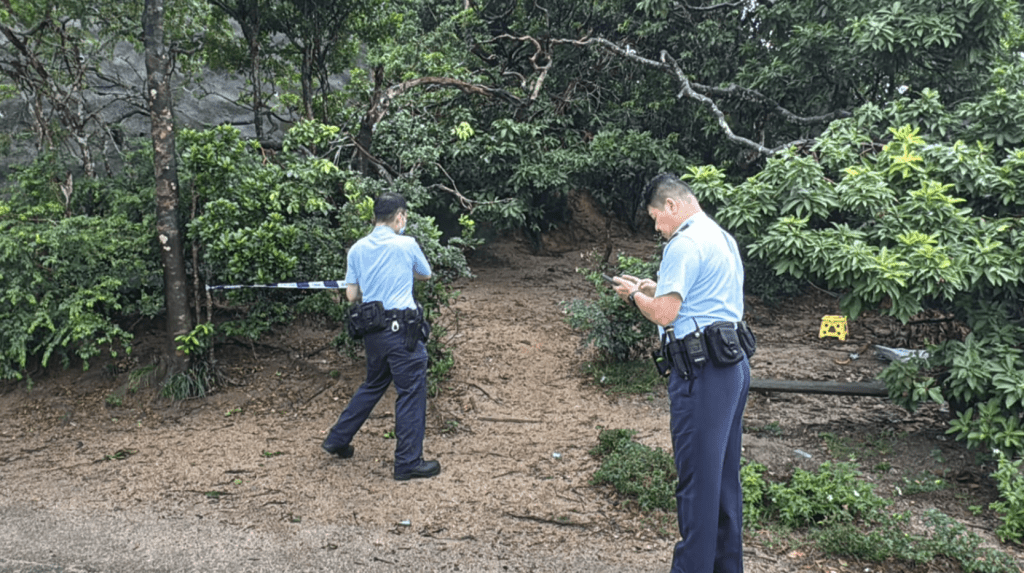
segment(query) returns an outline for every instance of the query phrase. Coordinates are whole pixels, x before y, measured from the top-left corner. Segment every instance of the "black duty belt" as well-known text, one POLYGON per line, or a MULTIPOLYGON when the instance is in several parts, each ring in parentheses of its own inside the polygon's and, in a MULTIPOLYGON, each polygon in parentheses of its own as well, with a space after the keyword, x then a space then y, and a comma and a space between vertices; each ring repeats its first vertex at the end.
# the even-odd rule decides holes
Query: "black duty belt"
POLYGON ((672 327, 666 328, 660 351, 654 353, 653 358, 660 373, 666 377, 669 373, 670 369, 674 369, 686 379, 692 379, 696 371, 709 361, 718 366, 729 366, 742 360, 743 356, 753 356, 756 346, 756 340, 745 321, 735 322, 719 321, 690 333, 680 339, 676 338, 672 327))
POLYGON ((420 318, 422 311, 418 308, 413 309, 393 309, 384 311, 384 319, 393 321, 396 320, 402 321, 413 320, 420 318))

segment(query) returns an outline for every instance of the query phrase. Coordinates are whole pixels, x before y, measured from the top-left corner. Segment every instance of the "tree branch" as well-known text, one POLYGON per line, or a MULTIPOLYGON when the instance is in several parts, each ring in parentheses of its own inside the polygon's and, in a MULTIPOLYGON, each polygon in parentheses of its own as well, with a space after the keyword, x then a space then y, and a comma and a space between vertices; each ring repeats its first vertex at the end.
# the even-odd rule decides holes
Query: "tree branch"
POLYGON ((691 6, 683 2, 682 5, 685 9, 692 11, 711 11, 723 8, 738 8, 749 3, 745 0, 740 0, 730 3, 723 3, 705 7, 701 6, 691 6))
POLYGON ((454 181, 445 169, 438 163, 434 164, 448 179, 453 187, 448 187, 442 184, 438 183, 428 186, 427 189, 439 189, 455 196, 462 207, 471 213, 477 206, 488 205, 493 205, 513 202, 514 198, 503 199, 488 201, 478 201, 467 198, 458 191, 457 186, 454 181))
POLYGON ((674 76, 681 87, 676 99, 684 97, 695 100, 709 107, 729 140, 749 148, 763 155, 771 156, 794 145, 804 145, 813 140, 800 139, 776 147, 770 148, 734 133, 726 120, 725 115, 708 93, 718 96, 736 96, 774 108, 774 111, 791 122, 804 125, 828 122, 838 118, 851 116, 849 112, 842 110, 819 116, 804 117, 793 113, 757 91, 732 85, 726 88, 715 88, 692 82, 677 62, 663 50, 658 61, 645 58, 628 46, 624 48, 613 42, 599 37, 576 40, 564 39, 551 40, 551 43, 583 46, 598 45, 615 54, 645 66, 666 72, 674 76))
POLYGON ((710 6, 691 6, 685 3, 677 4, 690 11, 712 11, 725 8, 726 9, 745 7, 749 10, 753 10, 754 4, 758 4, 772 8, 779 0, 738 0, 735 2, 725 2, 710 6))

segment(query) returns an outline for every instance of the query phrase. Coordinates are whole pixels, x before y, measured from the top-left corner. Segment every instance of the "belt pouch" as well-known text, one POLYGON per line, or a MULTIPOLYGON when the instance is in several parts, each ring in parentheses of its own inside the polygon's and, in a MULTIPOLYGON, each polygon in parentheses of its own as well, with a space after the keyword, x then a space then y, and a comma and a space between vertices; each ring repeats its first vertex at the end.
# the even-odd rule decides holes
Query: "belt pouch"
POLYGON ((740 321, 737 326, 737 333, 740 345, 749 358, 754 355, 756 348, 756 338, 751 330, 745 321, 740 321))
POLYGON ((712 362, 717 366, 721 367, 734 365, 742 360, 744 354, 735 325, 730 322, 719 321, 711 324, 705 330, 706 346, 712 362))
POLYGON ((368 334, 376 333, 385 329, 385 320, 383 304, 379 301, 374 301, 351 306, 348 312, 347 328, 350 338, 355 339, 359 339, 368 334))

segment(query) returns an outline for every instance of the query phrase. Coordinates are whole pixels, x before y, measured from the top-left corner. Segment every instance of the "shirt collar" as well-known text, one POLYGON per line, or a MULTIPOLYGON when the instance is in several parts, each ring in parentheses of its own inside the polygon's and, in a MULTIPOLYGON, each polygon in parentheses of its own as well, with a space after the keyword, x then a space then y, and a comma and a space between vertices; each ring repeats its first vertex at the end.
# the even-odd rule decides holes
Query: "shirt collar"
POLYGON ((668 240, 670 241, 680 234, 692 225, 696 221, 698 217, 704 215, 703 211, 698 211, 700 212, 695 213, 685 220, 673 233, 668 240))

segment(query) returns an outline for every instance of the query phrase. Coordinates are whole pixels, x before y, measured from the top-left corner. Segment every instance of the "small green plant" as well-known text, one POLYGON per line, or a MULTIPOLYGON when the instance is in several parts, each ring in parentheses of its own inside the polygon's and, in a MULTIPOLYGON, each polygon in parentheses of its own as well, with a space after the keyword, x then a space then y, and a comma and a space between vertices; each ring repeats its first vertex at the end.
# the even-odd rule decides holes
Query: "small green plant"
POLYGON ((1001 524, 997 530, 997 534, 1003 542, 1011 541, 1019 543, 1024 539, 1024 476, 1020 469, 1023 460, 1012 461, 1003 453, 999 451, 998 469, 991 475, 996 481, 1000 496, 998 500, 990 504, 990 509, 994 510, 1001 520, 1001 524))
POLYGON ((761 464, 754 462, 750 462, 744 459, 742 463, 740 473, 741 487, 743 494, 743 524, 746 529, 753 529, 764 523, 765 513, 764 496, 767 490, 767 484, 763 478, 766 468, 761 464))
POLYGON ((854 464, 857 460, 857 455, 856 450, 850 439, 844 436, 839 436, 830 432, 823 432, 819 435, 825 443, 831 455, 836 458, 844 459, 854 464))
POLYGON ((779 422, 773 421, 760 426, 754 426, 743 429, 745 432, 772 437, 779 437, 783 435, 783 430, 779 422))
MULTIPOLYGON (((619 298, 602 279, 600 270, 577 269, 595 287, 596 298, 586 299, 576 299, 562 304, 569 326, 583 334, 582 345, 593 348, 597 353, 599 362, 624 362, 645 356, 657 343, 657 331, 640 313, 619 298)), ((607 271, 616 274, 627 274, 649 279, 656 275, 657 261, 619 255, 618 260, 618 271, 607 271)))
POLYGON ((226 411, 224 415, 226 417, 230 417, 234 415, 241 414, 243 410, 239 407, 237 407, 226 411))
POLYGON ((944 479, 927 472, 922 472, 913 476, 902 478, 902 483, 898 489, 902 495, 912 495, 920 493, 928 493, 944 489, 950 486, 948 481, 944 479))
POLYGON ((108 406, 115 407, 119 407, 123 405, 123 399, 115 393, 107 395, 105 401, 108 406))
POLYGON ((934 529, 930 539, 924 543, 925 548, 935 554, 954 560, 968 573, 1020 573, 1020 565, 1010 556, 1003 552, 990 548, 981 547, 982 539, 976 534, 970 531, 962 524, 935 509, 926 511, 926 523, 934 529))
POLYGON ((628 442, 638 433, 634 430, 622 429, 605 429, 599 426, 598 444, 588 452, 591 456, 600 458, 606 456, 616 450, 619 446, 621 442, 628 442))
POLYGON ((194 398, 205 397, 219 380, 216 371, 211 365, 201 358, 193 359, 190 369, 171 376, 161 389, 162 396, 178 401, 194 398))
POLYGON ((103 459, 104 461, 108 461, 123 460, 137 453, 137 450, 127 449, 121 449, 111 454, 105 455, 103 459))
POLYGON ((383 434, 384 439, 396 439, 396 434, 394 429, 388 431, 383 434))
POLYGON ((672 456, 660 449, 652 449, 631 439, 636 431, 618 429, 614 430, 602 430, 598 437, 598 446, 591 450, 591 454, 602 458, 601 465, 590 480, 593 485, 610 485, 620 494, 635 501, 641 511, 647 511, 655 509, 675 510, 676 473, 672 456))
POLYGON ((873 523, 868 531, 864 531, 853 523, 834 523, 822 528, 814 530, 811 535, 818 548, 827 554, 880 563, 893 559, 916 563, 928 562, 934 558, 934 554, 921 548, 920 536, 911 536, 904 533, 903 528, 909 519, 907 514, 897 514, 890 516, 885 516, 877 523, 873 523))
POLYGON ((874 517, 888 503, 875 493, 873 485, 858 478, 860 473, 849 463, 824 462, 815 474, 798 468, 788 483, 771 483, 764 498, 767 503, 767 514, 785 526, 795 528, 837 522, 847 522, 857 519, 874 517))
POLYGON ((284 452, 278 451, 274 451, 272 452, 270 451, 265 450, 261 452, 261 456, 264 457, 269 458, 278 456, 284 454, 284 452))
POLYGON ((178 351, 190 356, 197 356, 203 353, 211 346, 214 333, 214 328, 212 324, 206 323, 201 323, 196 325, 189 334, 176 337, 175 340, 178 351))

